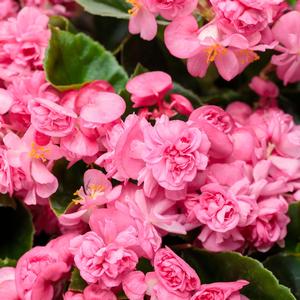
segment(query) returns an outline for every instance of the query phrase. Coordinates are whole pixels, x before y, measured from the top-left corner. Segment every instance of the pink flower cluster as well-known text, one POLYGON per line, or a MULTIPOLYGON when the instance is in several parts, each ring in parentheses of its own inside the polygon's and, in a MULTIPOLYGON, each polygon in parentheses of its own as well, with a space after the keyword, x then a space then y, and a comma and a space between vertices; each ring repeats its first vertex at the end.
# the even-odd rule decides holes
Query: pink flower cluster
POLYGON ((244 300, 249 299, 240 294, 240 290, 249 283, 243 279, 233 282, 219 282, 208 284, 200 284, 200 280, 195 271, 169 248, 163 248, 156 252, 153 262, 154 270, 145 274, 140 271, 136 270, 137 254, 127 246, 111 241, 106 244, 96 232, 91 231, 79 236, 65 235, 53 240, 45 246, 35 247, 20 258, 16 268, 8 267, 0 268, 0 293, 1 299, 12 300, 60 299, 63 295, 63 300, 91 300, 95 299, 116 300, 118 292, 123 291, 129 300, 143 300, 147 294, 152 299, 162 300, 170 298, 177 300, 196 300, 213 299, 217 297, 221 300, 244 300), (64 285, 70 278, 71 268, 74 263, 79 270, 81 275, 88 284, 82 293, 75 292, 71 289, 65 292, 64 285))
POLYGON ((154 38, 157 32, 157 23, 156 19, 158 15, 171 22, 166 28, 164 36, 165 43, 171 54, 182 59, 186 59, 189 73, 194 76, 204 77, 210 64, 214 62, 219 74, 226 80, 230 80, 239 74, 251 63, 260 58, 257 52, 274 49, 282 54, 272 56, 271 63, 277 66, 277 75, 285 84, 300 81, 299 37, 300 15, 299 11, 291 11, 283 0, 262 1, 244 0, 210 0, 204 6, 205 1, 199 2, 192 0, 128 0, 132 7, 129 11, 130 15, 129 31, 133 34, 140 34, 143 39, 150 40, 154 38), (199 27, 196 15, 206 18, 210 21, 199 27))

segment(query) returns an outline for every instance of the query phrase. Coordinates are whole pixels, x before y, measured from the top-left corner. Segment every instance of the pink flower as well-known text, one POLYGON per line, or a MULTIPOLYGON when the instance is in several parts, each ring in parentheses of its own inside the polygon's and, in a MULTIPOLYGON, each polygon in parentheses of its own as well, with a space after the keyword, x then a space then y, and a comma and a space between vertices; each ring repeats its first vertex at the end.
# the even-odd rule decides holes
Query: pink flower
POLYGON ((117 298, 115 294, 111 291, 106 289, 102 289, 101 286, 100 286, 96 284, 90 284, 84 289, 83 293, 84 297, 84 300, 96 300, 100 299, 111 300, 117 300, 117 298))
POLYGON ((166 0, 146 0, 147 4, 148 7, 151 12, 155 14, 159 14, 164 18, 168 20, 172 20, 176 18, 181 16, 185 16, 191 14, 196 7, 197 5, 197 0, 170 0, 172 1, 166 0))
POLYGON ((202 247, 210 251, 218 252, 223 251, 241 251, 243 247, 245 242, 245 238, 237 228, 234 229, 223 233, 219 232, 212 231, 208 226, 204 226, 198 238, 202 243, 202 247))
POLYGON ((250 88, 260 96, 266 98, 277 98, 279 94, 279 90, 277 86, 271 81, 262 79, 261 77, 256 76, 254 77, 253 77, 249 85, 250 88))
POLYGON ((141 74, 128 81, 126 88, 128 92, 132 94, 131 99, 134 103, 133 107, 150 106, 161 102, 165 95, 173 86, 171 77, 167 73, 159 71, 152 71, 154 72, 149 72, 141 74))
POLYGON ((129 2, 132 6, 132 8, 128 11, 131 16, 130 18, 129 25, 129 32, 132 34, 140 34, 141 38, 148 41, 152 40, 155 36, 157 32, 157 25, 156 21, 155 16, 152 12, 150 12, 146 2, 148 0, 129 0, 129 2))
POLYGON ((186 297, 190 295, 190 293, 200 288, 200 281, 198 276, 194 270, 184 261, 168 248, 166 247, 158 250, 154 258, 154 263, 155 273, 159 280, 162 284, 169 292, 174 294, 178 296, 186 297))
POLYGON ((36 98, 29 103, 29 110, 31 114, 31 122, 35 129, 40 132, 46 135, 54 137, 61 137, 66 136, 72 132, 75 122, 77 116, 73 111, 58 104, 50 100, 40 98, 36 98))
MULTIPOLYGON (((150 171, 155 181, 161 186, 168 190, 177 191, 185 189, 187 184, 195 179, 198 171, 205 170, 207 166, 208 160, 207 154, 210 147, 210 143, 205 133, 199 129, 179 120, 170 121, 166 116, 162 116, 153 127, 145 121, 142 126, 144 134, 144 145, 140 148, 142 152, 142 157, 146 164, 145 172, 150 171)), ((140 174, 139 180, 147 181, 144 174, 140 174)))
POLYGON ((20 298, 26 300, 31 300, 46 299, 50 300, 55 298, 62 292, 63 284, 63 279, 67 272, 69 272, 69 268, 66 263, 60 260, 57 252, 47 247, 35 247, 23 255, 19 260, 16 267, 16 284, 18 293, 20 298))
POLYGON ((50 36, 50 31, 47 27, 48 23, 48 17, 40 12, 41 11, 35 8, 24 7, 18 14, 16 18, 10 18, 1 25, 3 29, 0 33, 1 51, 6 59, 23 68, 28 67, 32 69, 41 68, 45 52, 50 36))
POLYGON ((202 224, 206 224, 211 230, 219 232, 224 232, 229 231, 233 229, 237 226, 240 221, 240 208, 238 203, 234 196, 231 195, 219 186, 215 184, 208 184, 201 188, 202 193, 199 197, 199 204, 194 207, 194 211, 197 218, 202 224))
POLYGON ((0 115, 2 115, 8 112, 13 103, 13 99, 9 92, 8 91, 4 89, 0 89, 0 94, 1 104, 0 111, 0 115))
POLYGON ((133 271, 126 276, 123 281, 122 284, 123 289, 127 297, 131 300, 143 300, 144 298, 145 293, 147 289, 147 286, 145 282, 145 275, 140 271, 133 271))
POLYGON ((219 25, 223 30, 237 32, 247 35, 257 33, 265 29, 282 11, 285 6, 283 4, 283 0, 275 1, 262 1, 240 0, 211 0, 213 8, 216 13, 216 18, 219 25))
POLYGON ((67 291, 64 295, 63 300, 85 300, 82 293, 76 293, 71 291, 67 291))
MULTIPOLYGON (((204 77, 210 64, 214 61, 220 75, 226 80, 230 80, 243 71, 248 64, 258 59, 258 56, 252 49, 256 42, 249 40, 241 34, 234 34, 224 35, 224 33, 220 32, 216 24, 212 22, 204 26, 199 29, 196 19, 192 16, 185 16, 177 19, 168 25, 165 31, 165 43, 171 54, 179 58, 187 59, 187 65, 189 73, 194 76, 204 77)), ((258 48, 262 50, 269 45, 258 48)))
POLYGON ((107 287, 114 287, 119 285, 122 281, 125 275, 134 269, 138 261, 137 255, 133 251, 112 243, 110 244, 105 244, 102 238, 98 236, 95 232, 90 231, 82 235, 80 235, 71 240, 70 249, 74 256, 74 260, 76 265, 80 271, 81 276, 89 283, 100 283, 107 287))
POLYGON ((288 83, 292 83, 296 82, 300 80, 300 58, 299 54, 300 48, 300 34, 298 29, 300 26, 300 12, 296 11, 292 11, 287 13, 280 18, 273 27, 272 30, 275 39, 281 44, 275 48, 278 51, 283 53, 278 55, 273 55, 271 62, 277 66, 277 74, 279 78, 283 80, 285 85, 288 83))
POLYGON ((207 105, 199 108, 193 111, 189 118, 189 120, 196 124, 196 126, 204 131, 207 135, 211 144, 210 155, 214 158, 224 158, 230 155, 232 151, 232 143, 228 135, 234 128, 234 123, 230 115, 221 108, 216 106, 211 105, 207 105))
POLYGON ((5 147, 0 147, 0 193, 4 194, 9 193, 10 195, 10 197, 13 193, 14 188, 13 183, 12 169, 11 168, 8 161, 7 154, 7 149, 6 151, 5 147))
POLYGON ((1 299, 10 300, 21 300, 17 293, 15 279, 15 268, 11 267, 4 267, 0 268, 0 297, 1 299))
POLYGON ((0 3, 0 20, 4 20, 15 15, 17 11, 19 5, 12 0, 1 0, 0 3))
POLYGON ((190 101, 185 97, 179 94, 171 94, 170 97, 171 103, 170 107, 173 108, 180 114, 188 116, 192 113, 193 109, 193 107, 190 101))
POLYGON ((209 299, 228 300, 236 300, 249 299, 245 297, 242 298, 239 291, 246 285, 249 284, 248 281, 242 280, 237 280, 239 281, 231 282, 218 282, 210 284, 202 284, 200 290, 195 293, 192 297, 191 300, 205 300, 209 299))
POLYGON ((287 228, 286 227, 290 220, 286 214, 288 209, 288 204, 282 196, 272 197, 261 200, 258 204, 259 210, 257 219, 255 223, 251 228, 250 236, 249 237, 252 241, 254 247, 260 251, 265 252, 269 250, 277 242, 280 246, 284 246, 284 238, 287 232, 287 228))
POLYGON ((70 213, 66 213, 60 216, 59 219, 60 223, 66 225, 74 225, 79 223, 81 219, 90 217, 88 216, 94 208, 98 207, 116 199, 120 195, 121 191, 121 186, 112 187, 111 183, 101 171, 94 169, 90 169, 85 172, 84 177, 84 187, 82 187, 77 191, 73 194, 78 197, 73 200, 74 204, 81 205, 77 211, 70 213))
POLYGON ((240 124, 244 125, 247 121, 249 117, 252 113, 252 110, 250 106, 242 102, 238 101, 235 101, 231 103, 226 107, 226 112, 232 117, 234 121, 240 124))

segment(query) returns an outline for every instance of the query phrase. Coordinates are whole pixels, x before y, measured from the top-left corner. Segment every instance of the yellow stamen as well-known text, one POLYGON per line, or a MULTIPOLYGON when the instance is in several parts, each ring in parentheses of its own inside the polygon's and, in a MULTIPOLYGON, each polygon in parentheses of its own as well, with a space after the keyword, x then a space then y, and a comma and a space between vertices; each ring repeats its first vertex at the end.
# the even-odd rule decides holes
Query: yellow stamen
POLYGON ((103 192, 105 189, 105 187, 101 185, 100 185, 93 184, 89 185, 90 194, 93 200, 94 199, 98 196, 98 194, 103 192))
POLYGON ((227 50, 227 49, 217 44, 215 44, 205 49, 205 50, 207 53, 207 63, 212 62, 215 60, 218 55, 222 55, 226 54, 227 50))
POLYGON ((41 159, 44 163, 47 160, 45 156, 46 153, 50 152, 50 150, 45 148, 41 146, 37 146, 34 142, 32 142, 31 147, 31 151, 29 152, 29 156, 36 159, 41 159))
POLYGON ((129 14, 134 16, 135 15, 137 14, 139 9, 141 8, 141 3, 140 5, 139 0, 127 0, 125 1, 133 6, 130 10, 129 8, 128 12, 129 14))
POLYGON ((241 64, 247 64, 251 63, 260 59, 259 55, 257 55, 254 51, 247 49, 240 49, 237 53, 238 58, 241 64))
POLYGON ((77 204, 81 204, 79 203, 83 200, 79 193, 79 190, 78 190, 72 194, 75 196, 78 196, 76 198, 72 199, 72 203, 73 201, 77 206, 77 204))

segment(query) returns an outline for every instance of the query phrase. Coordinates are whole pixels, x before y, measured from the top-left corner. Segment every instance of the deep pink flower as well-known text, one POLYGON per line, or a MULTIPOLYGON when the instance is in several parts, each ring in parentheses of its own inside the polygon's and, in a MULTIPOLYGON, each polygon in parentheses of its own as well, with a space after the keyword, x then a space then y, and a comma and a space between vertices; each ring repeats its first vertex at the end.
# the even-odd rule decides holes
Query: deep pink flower
POLYGON ((61 293, 63 286, 62 284, 57 284, 58 282, 63 283, 64 276, 69 272, 69 268, 66 263, 60 260, 58 253, 48 247, 35 247, 23 255, 19 260, 16 267, 16 284, 18 293, 20 298, 26 300, 34 300, 45 299, 50 300, 56 297, 61 293))
POLYGON ((231 282, 219 282, 208 284, 202 284, 200 290, 195 293, 192 297, 191 300, 206 300, 210 299, 223 300, 244 300, 249 299, 245 297, 240 295, 240 291, 245 285, 249 284, 248 281, 242 280, 237 280, 239 281, 231 282))
POLYGON ((183 260, 179 257, 172 251, 168 248, 163 248, 156 252, 154 259, 154 263, 155 273, 159 280, 162 284, 169 292, 174 294, 178 296, 186 297, 196 290, 200 288, 200 281, 198 276, 194 270, 183 260))
POLYGON ((83 292, 84 300, 97 300, 101 299, 110 300, 117 300, 117 296, 110 290, 106 289, 104 289, 100 286, 96 284, 90 284, 85 288, 83 292))
POLYGON ((180 114, 188 116, 192 113, 193 109, 193 107, 190 101, 185 97, 179 94, 171 94, 170 97, 171 103, 170 107, 173 108, 180 114))

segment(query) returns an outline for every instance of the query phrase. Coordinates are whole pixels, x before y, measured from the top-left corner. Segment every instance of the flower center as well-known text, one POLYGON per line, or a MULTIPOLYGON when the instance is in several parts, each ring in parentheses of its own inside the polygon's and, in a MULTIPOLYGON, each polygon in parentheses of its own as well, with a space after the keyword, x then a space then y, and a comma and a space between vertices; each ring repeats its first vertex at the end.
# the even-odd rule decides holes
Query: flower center
POLYGON ((207 63, 211 62, 215 62, 214 61, 218 55, 222 55, 226 54, 227 50, 227 49, 217 44, 215 44, 205 49, 205 50, 207 53, 207 63))
POLYGON ((128 10, 128 12, 129 14, 134 16, 135 15, 137 14, 139 10, 142 6, 140 2, 138 1, 140 0, 126 0, 126 2, 132 5, 132 8, 128 10))
POLYGON ((251 63, 260 59, 259 55, 257 55, 254 51, 247 49, 239 49, 239 52, 238 50, 237 55, 241 64, 246 64, 251 63))
POLYGON ((38 146, 33 142, 32 141, 31 147, 31 151, 29 152, 29 156, 36 159, 41 159, 44 163, 47 160, 45 156, 46 152, 47 153, 51 151, 49 149, 45 149, 45 147, 39 146, 38 146))

